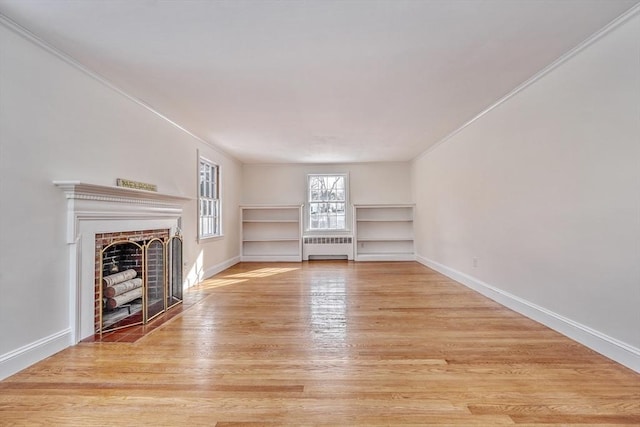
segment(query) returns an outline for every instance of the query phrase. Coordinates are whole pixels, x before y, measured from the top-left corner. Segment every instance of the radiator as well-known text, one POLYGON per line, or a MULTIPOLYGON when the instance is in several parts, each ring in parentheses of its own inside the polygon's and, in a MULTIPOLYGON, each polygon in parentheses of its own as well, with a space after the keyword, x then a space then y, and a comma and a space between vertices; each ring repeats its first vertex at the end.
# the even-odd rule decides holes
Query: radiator
POLYGON ((353 260, 353 236, 307 236, 303 238, 303 260, 316 259, 344 259, 353 260))

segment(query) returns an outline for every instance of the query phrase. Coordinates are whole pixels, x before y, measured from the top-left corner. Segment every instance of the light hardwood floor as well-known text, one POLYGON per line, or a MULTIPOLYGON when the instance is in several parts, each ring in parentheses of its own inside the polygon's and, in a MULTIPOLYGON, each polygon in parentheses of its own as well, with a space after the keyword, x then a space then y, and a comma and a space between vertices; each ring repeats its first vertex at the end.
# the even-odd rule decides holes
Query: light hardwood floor
POLYGON ((151 425, 156 426, 325 425, 329 426, 420 425, 436 424, 489 426, 507 424, 542 425, 640 425, 640 376, 547 328, 513 312, 417 263, 372 263, 316 262, 284 264, 241 263, 188 292, 183 312, 134 342, 96 342, 79 344, 0 382, 0 425, 151 425))

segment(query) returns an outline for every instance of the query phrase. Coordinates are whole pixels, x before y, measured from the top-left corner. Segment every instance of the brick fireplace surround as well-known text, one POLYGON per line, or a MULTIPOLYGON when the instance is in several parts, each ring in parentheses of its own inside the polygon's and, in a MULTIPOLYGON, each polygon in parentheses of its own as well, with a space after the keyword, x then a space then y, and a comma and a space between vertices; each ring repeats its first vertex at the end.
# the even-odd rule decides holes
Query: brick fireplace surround
POLYGON ((54 181, 54 185, 58 186, 64 193, 67 200, 67 241, 69 257, 70 328, 73 344, 94 335, 96 310, 96 237, 104 234, 127 233, 152 230, 165 230, 171 236, 179 229, 183 204, 190 200, 189 198, 141 190, 83 183, 78 181, 54 181))

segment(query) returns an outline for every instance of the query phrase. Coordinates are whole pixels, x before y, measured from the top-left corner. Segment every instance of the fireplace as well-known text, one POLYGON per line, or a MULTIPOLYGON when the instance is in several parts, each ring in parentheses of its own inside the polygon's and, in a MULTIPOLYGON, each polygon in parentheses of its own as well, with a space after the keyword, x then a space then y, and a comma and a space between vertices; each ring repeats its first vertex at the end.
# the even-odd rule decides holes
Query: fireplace
POLYGON ((182 238, 178 235, 170 236, 168 229, 108 233, 95 234, 96 267, 95 290, 95 330, 97 334, 122 328, 146 323, 176 305, 182 302, 182 238))
POLYGON ((95 334, 134 324, 141 324, 149 321, 182 300, 183 280, 183 244, 180 236, 182 207, 190 198, 142 190, 82 183, 75 181, 56 181, 53 183, 64 191, 67 201, 67 242, 69 257, 69 323, 73 341, 78 342, 95 334), (125 273, 126 280, 110 278, 106 281, 118 288, 105 291, 104 280, 115 273, 125 273), (131 291, 135 293, 118 298, 122 294, 131 291), (132 298, 137 291, 138 297, 132 298))

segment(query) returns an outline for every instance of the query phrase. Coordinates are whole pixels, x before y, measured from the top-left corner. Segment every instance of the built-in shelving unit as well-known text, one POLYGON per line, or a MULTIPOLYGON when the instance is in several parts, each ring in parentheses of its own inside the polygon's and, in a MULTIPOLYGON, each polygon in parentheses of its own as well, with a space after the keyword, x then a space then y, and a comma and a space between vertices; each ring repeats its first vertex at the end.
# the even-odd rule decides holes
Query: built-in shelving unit
POLYGON ((241 206, 241 261, 290 261, 294 262, 302 260, 302 205, 252 205, 250 206, 241 206))
POLYGON ((406 204, 396 205, 354 205, 355 237, 355 261, 406 261, 415 260, 414 237, 413 229, 414 205, 406 204))

